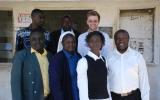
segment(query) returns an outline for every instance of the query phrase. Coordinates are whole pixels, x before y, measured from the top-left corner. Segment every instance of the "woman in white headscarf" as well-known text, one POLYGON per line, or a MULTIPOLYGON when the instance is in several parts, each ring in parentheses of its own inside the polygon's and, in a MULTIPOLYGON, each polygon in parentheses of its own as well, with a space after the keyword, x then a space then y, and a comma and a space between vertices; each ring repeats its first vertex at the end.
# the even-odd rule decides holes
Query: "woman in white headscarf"
POLYGON ((57 52, 61 51, 63 49, 62 42, 63 37, 67 34, 73 34, 71 35, 75 36, 73 32, 69 31, 67 31, 62 34, 61 35, 58 42, 57 52))
POLYGON ((76 73, 77 64, 78 60, 82 57, 76 52, 76 40, 74 34, 70 32, 66 32, 62 34, 59 40, 59 43, 57 51, 58 53, 54 55, 54 56, 49 68, 50 84, 51 93, 54 97, 54 100, 79 100, 79 96, 77 84, 77 71, 76 73))

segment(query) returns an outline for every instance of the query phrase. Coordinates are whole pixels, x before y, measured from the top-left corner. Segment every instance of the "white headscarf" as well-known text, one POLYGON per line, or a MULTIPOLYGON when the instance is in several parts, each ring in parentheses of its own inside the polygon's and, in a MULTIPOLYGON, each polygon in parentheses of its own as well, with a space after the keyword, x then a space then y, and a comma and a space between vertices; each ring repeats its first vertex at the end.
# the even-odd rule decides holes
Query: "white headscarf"
POLYGON ((67 32, 62 33, 60 36, 58 43, 57 52, 61 51, 63 49, 62 42, 63 37, 67 34, 71 34, 75 36, 75 34, 74 33, 70 31, 65 31, 67 32))

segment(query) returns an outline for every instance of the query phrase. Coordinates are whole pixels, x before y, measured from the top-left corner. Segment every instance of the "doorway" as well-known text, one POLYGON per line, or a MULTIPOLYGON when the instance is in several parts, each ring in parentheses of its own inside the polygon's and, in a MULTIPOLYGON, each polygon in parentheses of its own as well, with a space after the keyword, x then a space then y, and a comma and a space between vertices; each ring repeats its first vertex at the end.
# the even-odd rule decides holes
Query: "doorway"
POLYGON ((45 17, 45 26, 44 26, 47 30, 51 32, 60 28, 60 21, 63 16, 67 15, 71 16, 73 23, 73 28, 77 30, 82 33, 86 31, 87 31, 88 27, 86 23, 86 15, 88 11, 91 11, 89 10, 43 10, 45 17))
POLYGON ((144 57, 147 63, 153 63, 153 56, 154 52, 153 48, 154 42, 153 43, 154 37, 153 39, 154 27, 154 9, 139 9, 135 10, 121 10, 120 13, 120 29, 124 29, 128 31, 130 35, 130 47, 131 47, 140 52, 144 57))

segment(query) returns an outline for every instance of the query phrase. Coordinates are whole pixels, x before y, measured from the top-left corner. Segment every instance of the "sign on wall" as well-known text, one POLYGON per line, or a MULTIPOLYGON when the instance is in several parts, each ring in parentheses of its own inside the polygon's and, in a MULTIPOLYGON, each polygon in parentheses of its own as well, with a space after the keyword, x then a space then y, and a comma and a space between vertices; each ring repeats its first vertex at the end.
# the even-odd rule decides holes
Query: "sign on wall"
POLYGON ((17 20, 20 27, 25 27, 29 26, 32 22, 30 13, 19 13, 18 16, 18 20, 17 20))

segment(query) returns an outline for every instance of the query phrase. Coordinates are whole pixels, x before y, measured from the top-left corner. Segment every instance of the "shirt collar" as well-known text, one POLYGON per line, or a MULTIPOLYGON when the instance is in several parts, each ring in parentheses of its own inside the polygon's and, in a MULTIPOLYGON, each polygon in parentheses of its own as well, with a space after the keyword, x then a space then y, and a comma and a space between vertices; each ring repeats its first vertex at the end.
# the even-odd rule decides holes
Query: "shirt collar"
POLYGON ((126 51, 124 53, 120 53, 117 49, 116 47, 114 51, 119 55, 125 55, 129 52, 131 48, 129 46, 126 51))
POLYGON ((76 54, 75 52, 73 55, 68 52, 67 51, 63 49, 63 51, 65 54, 67 58, 69 58, 77 55, 76 54))
POLYGON ((37 53, 41 55, 46 56, 47 54, 47 52, 44 48, 44 52, 45 53, 41 54, 35 50, 36 49, 31 48, 31 53, 37 53))
POLYGON ((91 57, 96 61, 98 59, 102 59, 103 61, 102 55, 101 57, 101 53, 99 57, 92 52, 90 51, 89 50, 87 55, 91 57))

